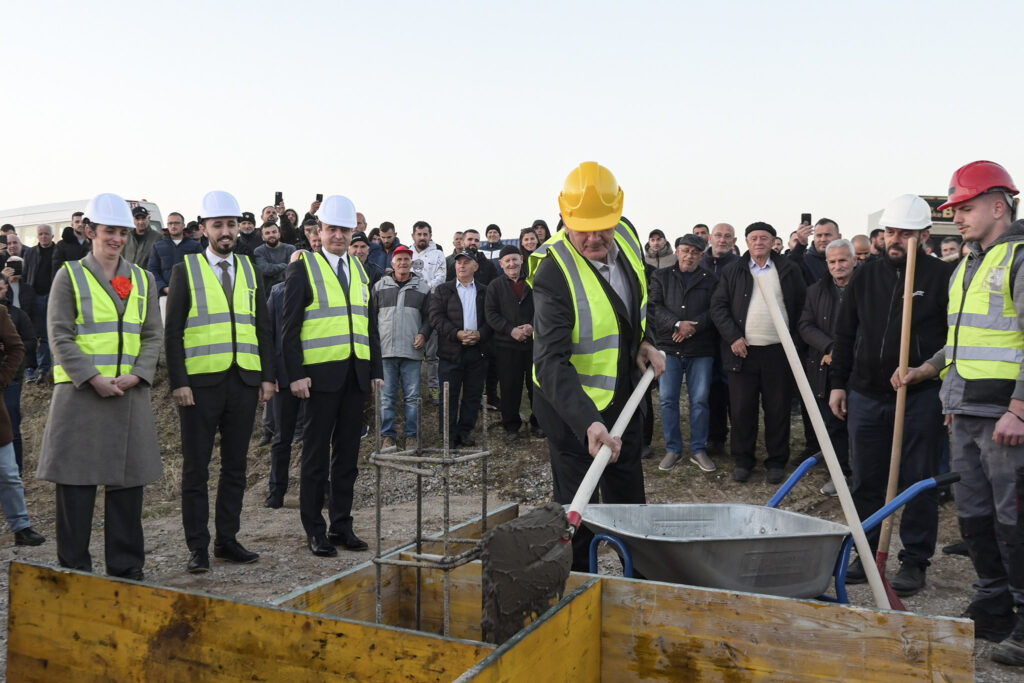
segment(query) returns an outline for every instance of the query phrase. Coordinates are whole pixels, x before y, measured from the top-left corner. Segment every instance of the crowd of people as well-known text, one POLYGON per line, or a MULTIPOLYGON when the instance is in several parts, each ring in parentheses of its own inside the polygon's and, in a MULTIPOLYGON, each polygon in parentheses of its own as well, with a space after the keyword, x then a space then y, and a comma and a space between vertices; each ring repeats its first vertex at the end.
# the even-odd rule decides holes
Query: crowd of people
MULTIPOLYGON (((56 244, 51 226, 38 226, 36 247, 24 248, 11 226, 3 226, 0 323, 5 410, 0 418, 0 500, 18 545, 46 542, 29 524, 20 477, 19 372, 30 382, 53 376, 54 392, 36 476, 57 483, 57 554, 61 566, 92 570, 88 547, 97 486, 104 486, 107 573, 140 580, 143 576, 142 489, 162 473, 149 391, 162 349, 182 426, 182 514, 191 573, 209 572, 211 539, 214 557, 242 564, 259 559, 238 540, 249 445, 258 404, 265 403, 262 444, 272 446, 267 508, 282 508, 293 441, 301 434, 300 519, 310 552, 320 557, 368 547, 353 531, 352 500, 368 398, 381 391, 383 449, 417 449, 421 396, 438 404, 439 429, 455 448, 473 447, 480 408, 498 410, 506 441, 547 438, 557 502, 568 503, 602 443, 615 451, 599 487, 605 502, 645 502, 641 458, 650 457, 654 417, 651 395, 619 439, 607 431, 644 364, 655 366, 665 447, 657 466, 668 472, 687 459, 703 472, 716 471, 728 446, 735 483, 754 477, 759 426, 763 414, 766 482, 782 483, 791 454, 791 412, 803 413, 806 456, 820 450, 807 410, 820 411, 861 519, 884 504, 898 388, 906 387, 900 487, 952 468, 962 476, 954 488, 962 536, 979 577, 968 611, 979 637, 1001 642, 999 660, 1024 665, 1024 378, 1024 273, 1024 222, 1012 223, 1016 187, 1004 168, 988 161, 969 164, 954 174, 948 204, 964 239, 943 239, 938 255, 930 252, 931 209, 919 196, 903 194, 885 207, 878 230, 844 239, 835 220, 803 221, 785 243, 772 225, 757 221, 743 229, 744 253, 732 224, 697 225, 670 244, 663 229, 650 230, 645 244, 622 212, 622 193, 610 171, 589 161, 570 174, 560 199, 561 219, 553 233, 542 219, 507 240, 497 225, 455 232, 450 254, 434 241, 431 224, 418 220, 404 245, 390 221, 371 230, 350 199, 336 194, 312 203, 302 219, 282 204, 264 207, 258 220, 225 191, 206 194, 198 223, 170 212, 163 235, 150 227, 148 210, 99 194, 56 244), (898 372, 908 251, 916 242, 909 373, 898 372), (817 405, 801 405, 782 342, 786 335, 798 346, 817 405), (216 434, 222 443, 212 539, 207 482, 216 434), (688 439, 684 442, 680 401, 683 381, 688 391, 688 439), (530 414, 520 414, 525 387, 530 414)), ((931 490, 913 499, 902 514, 900 565, 890 584, 899 596, 923 589, 937 538, 939 493, 931 490)), ((586 533, 574 537, 574 568, 584 568, 586 533)), ((849 566, 847 582, 866 581, 861 557, 849 566)), ((821 493, 835 496, 837 482, 829 481, 821 493)))

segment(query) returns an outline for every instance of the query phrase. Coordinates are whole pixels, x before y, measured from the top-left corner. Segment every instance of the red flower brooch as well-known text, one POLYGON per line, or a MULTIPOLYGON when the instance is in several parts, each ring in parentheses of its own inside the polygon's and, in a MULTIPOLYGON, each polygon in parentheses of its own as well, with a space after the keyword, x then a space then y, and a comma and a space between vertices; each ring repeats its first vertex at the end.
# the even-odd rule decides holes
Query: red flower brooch
POLYGON ((130 293, 133 288, 133 284, 129 278, 122 276, 117 276, 111 282, 113 287, 122 300, 128 299, 130 293))

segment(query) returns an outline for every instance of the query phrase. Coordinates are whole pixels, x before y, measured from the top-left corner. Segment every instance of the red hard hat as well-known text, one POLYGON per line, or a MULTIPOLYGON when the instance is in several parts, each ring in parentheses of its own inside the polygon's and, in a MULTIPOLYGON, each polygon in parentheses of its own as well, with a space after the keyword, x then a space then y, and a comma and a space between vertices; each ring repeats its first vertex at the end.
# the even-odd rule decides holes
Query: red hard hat
POLYGON ((1018 191, 1006 169, 994 162, 982 160, 973 162, 961 167, 954 173, 950 182, 947 202, 940 206, 939 211, 971 199, 985 193, 994 188, 1006 188, 1013 196, 1017 195, 1018 191))

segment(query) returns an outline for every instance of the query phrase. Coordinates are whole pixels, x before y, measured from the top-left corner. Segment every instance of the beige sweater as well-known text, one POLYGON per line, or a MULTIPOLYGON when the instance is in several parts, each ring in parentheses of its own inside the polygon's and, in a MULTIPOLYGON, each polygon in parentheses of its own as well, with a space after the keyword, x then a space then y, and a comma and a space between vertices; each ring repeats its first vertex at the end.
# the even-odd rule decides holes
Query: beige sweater
MULTIPOLYGON (((782 343, 772 321, 768 307, 755 281, 746 321, 745 338, 748 344, 752 346, 765 346, 782 343)), ((783 296, 779 280, 777 268, 773 265, 769 270, 760 274, 752 272, 753 277, 758 277, 761 285, 767 287, 770 295, 774 297, 780 309, 785 311, 783 296)), ((784 322, 787 316, 783 315, 784 322)))

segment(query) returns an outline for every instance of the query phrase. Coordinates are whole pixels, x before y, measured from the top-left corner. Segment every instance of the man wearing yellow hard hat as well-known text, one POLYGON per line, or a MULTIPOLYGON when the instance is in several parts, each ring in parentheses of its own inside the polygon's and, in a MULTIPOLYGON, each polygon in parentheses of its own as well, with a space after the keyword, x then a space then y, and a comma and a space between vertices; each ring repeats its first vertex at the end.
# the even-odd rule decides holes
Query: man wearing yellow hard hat
MULTIPOLYGON (((611 171, 595 162, 585 162, 569 174, 558 202, 565 227, 530 255, 530 270, 535 302, 534 349, 535 413, 548 439, 556 502, 569 505, 593 458, 605 443, 612 449, 612 458, 600 481, 600 497, 604 503, 638 504, 646 501, 641 463, 642 415, 635 413, 620 440, 608 432, 638 382, 642 369, 650 362, 659 376, 665 369, 664 357, 646 336, 647 294, 642 245, 634 227, 622 216, 623 192, 611 171)), ((587 571, 587 550, 593 534, 583 527, 574 536, 573 570, 587 571)))

